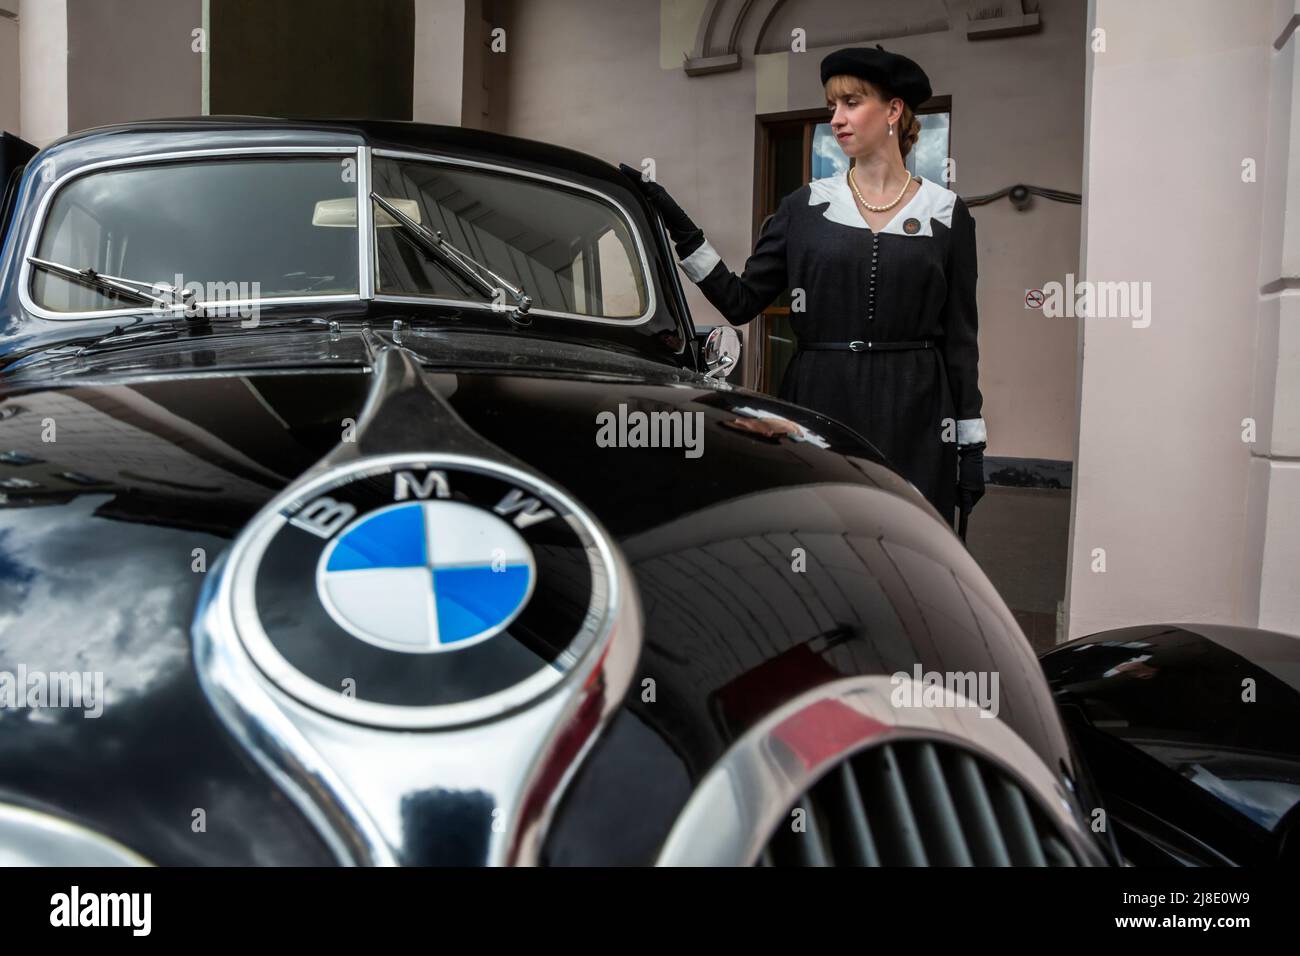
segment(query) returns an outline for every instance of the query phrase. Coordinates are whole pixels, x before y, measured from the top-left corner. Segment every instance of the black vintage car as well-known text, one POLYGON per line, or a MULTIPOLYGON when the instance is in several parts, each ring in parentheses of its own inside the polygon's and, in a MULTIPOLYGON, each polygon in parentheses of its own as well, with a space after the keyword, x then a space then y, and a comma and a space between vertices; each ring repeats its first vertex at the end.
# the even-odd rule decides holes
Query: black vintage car
MULTIPOLYGON (((1124 859, 1099 794, 1069 737, 1048 682, 1009 610, 948 525, 859 435, 817 414, 726 383, 738 347, 732 329, 696 332, 663 230, 634 186, 609 164, 568 150, 475 131, 400 123, 209 118, 124 125, 73 135, 39 152, 6 135, 0 299, 0 861, 29 863, 284 864, 1111 864, 1124 859)), ((1136 822, 1123 839, 1150 845, 1136 822)))

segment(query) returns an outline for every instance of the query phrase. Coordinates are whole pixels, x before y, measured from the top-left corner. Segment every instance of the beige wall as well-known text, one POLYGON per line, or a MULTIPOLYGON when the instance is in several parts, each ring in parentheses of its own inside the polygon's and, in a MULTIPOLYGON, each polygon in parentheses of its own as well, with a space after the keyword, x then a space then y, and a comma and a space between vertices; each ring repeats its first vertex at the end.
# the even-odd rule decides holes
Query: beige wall
POLYGON ((70 131, 128 121, 160 117, 190 116, 202 113, 202 54, 194 51, 195 39, 191 32, 203 26, 202 0, 66 0, 68 13, 67 46, 68 126, 70 131))
MULTIPOLYGON (((15 20, 0 15, 0 130, 18 135, 20 131, 20 100, 19 27, 15 20)), ((17 0, 0 0, 0 11, 14 13, 18 10, 17 0)))
MULTIPOLYGON (((1258 159, 1264 177, 1274 0, 1142 0, 1095 0, 1095 25, 1106 30, 1106 52, 1090 54, 1082 273, 1091 279, 1151 282, 1151 325, 1141 329, 1122 319, 1090 318, 1081 322, 1079 415, 1067 602, 1070 637, 1107 627, 1163 620, 1254 623, 1249 607, 1250 574, 1244 574, 1246 501, 1252 447, 1242 441, 1242 422, 1252 411, 1264 187, 1242 181, 1242 159, 1258 159), (1094 571, 1094 548, 1105 550, 1105 573, 1094 571)), ((1291 504, 1270 517, 1271 533, 1296 541, 1296 485, 1290 482, 1291 504)), ((1289 586, 1294 593, 1295 563, 1290 563, 1289 586)))
POLYGON ((463 120, 463 101, 466 78, 465 71, 466 3, 443 0, 414 0, 415 26, 412 120, 419 122, 447 125, 461 125, 463 120))
MULTIPOLYGON (((978 42, 965 39, 963 4, 951 4, 955 29, 898 37, 900 30, 933 28, 947 21, 949 5, 933 0, 848 5, 822 0, 792 0, 780 5, 761 37, 757 18, 745 18, 740 29, 741 69, 689 78, 681 68, 681 52, 692 52, 704 0, 611 3, 600 0, 516 0, 505 13, 513 43, 508 61, 505 131, 513 134, 572 146, 614 162, 655 158, 658 178, 701 225, 728 265, 739 272, 752 248, 755 114, 823 106, 818 63, 831 48, 886 35, 885 47, 915 58, 930 74, 935 92, 953 98, 952 152, 958 163, 955 190, 971 196, 1021 182, 1079 192, 1082 176, 1085 0, 1042 0, 1040 33, 978 42), (805 27, 811 45, 807 53, 751 53, 784 45, 792 24, 805 27)), ((1031 210, 1017 214, 1005 199, 976 209, 980 253, 981 371, 991 455, 1071 459, 1073 443, 1076 321, 1068 318, 1049 320, 1023 306, 1024 291, 1077 270, 1080 207, 1036 199, 1031 210)), ((699 323, 720 322, 716 312, 688 282, 691 307, 699 323)))
POLYGON ((415 59, 412 120, 420 122, 488 129, 496 126, 491 103, 493 79, 502 72, 488 68, 490 32, 496 25, 492 2, 483 0, 414 0, 415 20, 415 59))

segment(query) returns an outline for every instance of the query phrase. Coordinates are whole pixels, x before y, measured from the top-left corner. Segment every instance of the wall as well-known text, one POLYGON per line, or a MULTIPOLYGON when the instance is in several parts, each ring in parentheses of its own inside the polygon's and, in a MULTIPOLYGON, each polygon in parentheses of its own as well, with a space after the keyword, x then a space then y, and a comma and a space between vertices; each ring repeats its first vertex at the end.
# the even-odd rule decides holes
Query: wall
POLYGON ((419 122, 449 125, 462 125, 464 112, 466 4, 461 0, 415 0, 415 21, 412 119, 419 122))
POLYGON ((192 31, 202 27, 202 0, 67 0, 67 119, 69 131, 147 118, 197 115, 202 111, 202 57, 192 49, 195 43, 192 31))
POLYGON ((414 85, 412 119, 421 122, 477 128, 492 128, 491 80, 495 73, 487 69, 489 34, 494 16, 492 4, 483 0, 415 0, 414 85))
POLYGON ((415 16, 413 0, 274 0, 211 0, 210 108, 212 113, 247 113, 272 116, 409 120, 412 116, 415 16))
MULTIPOLYGON (((739 272, 752 248, 753 222, 755 114, 824 106, 817 68, 838 35, 866 43, 879 10, 879 36, 933 27, 949 15, 943 2, 846 6, 825 0, 793 0, 779 5, 761 42, 768 49, 794 25, 805 24, 812 47, 805 53, 751 54, 760 36, 755 17, 741 23, 741 69, 690 78, 681 67, 682 52, 690 53, 706 4, 701 0, 662 0, 660 4, 586 0, 516 0, 506 11, 513 44, 500 69, 506 73, 506 132, 581 149, 615 163, 655 158, 658 178, 699 223, 730 267, 739 272)), ((955 190, 971 196, 1021 182, 1077 192, 1081 189, 1085 3, 1081 0, 1045 0, 1039 5, 1042 31, 1026 36, 969 42, 961 29, 887 39, 886 48, 911 56, 928 70, 936 93, 953 97, 952 152, 958 163, 955 190)), ((990 455, 1071 459, 1074 429, 1075 319, 1048 319, 1023 307, 1025 290, 1077 271, 1080 207, 1037 200, 1029 212, 1018 213, 1004 200, 976 209, 980 253, 981 367, 990 455)), ((687 291, 698 322, 717 323, 718 315, 692 285, 687 291)), ((964 24, 964 9, 954 4, 952 23, 964 24)))
POLYGON ((0 130, 18 135, 20 128, 20 73, 19 50, 19 26, 17 20, 9 18, 3 14, 18 14, 18 0, 0 0, 0 130))

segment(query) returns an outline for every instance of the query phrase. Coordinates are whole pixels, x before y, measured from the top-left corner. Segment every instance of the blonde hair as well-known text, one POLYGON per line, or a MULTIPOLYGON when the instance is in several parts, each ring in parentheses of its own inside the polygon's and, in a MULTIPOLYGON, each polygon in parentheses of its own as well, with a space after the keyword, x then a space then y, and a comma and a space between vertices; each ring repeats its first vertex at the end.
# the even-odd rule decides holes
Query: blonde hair
MULTIPOLYGON (((887 91, 858 76, 843 74, 838 74, 829 78, 825 85, 825 92, 828 99, 833 100, 840 97, 854 94, 871 96, 876 95, 887 104, 893 97, 887 91)), ((904 102, 896 136, 902 158, 906 158, 919 136, 921 127, 920 122, 910 107, 904 102)))

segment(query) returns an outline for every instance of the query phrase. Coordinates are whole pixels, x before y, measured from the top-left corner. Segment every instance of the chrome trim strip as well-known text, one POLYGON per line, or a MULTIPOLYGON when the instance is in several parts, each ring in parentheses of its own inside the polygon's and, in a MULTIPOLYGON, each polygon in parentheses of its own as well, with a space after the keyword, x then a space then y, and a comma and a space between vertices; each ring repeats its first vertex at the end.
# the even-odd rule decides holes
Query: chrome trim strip
MULTIPOLYGON (((540 315, 568 320, 629 327, 643 324, 654 317, 657 305, 654 278, 642 237, 624 206, 609 195, 586 185, 537 172, 455 157, 380 148, 373 148, 371 156, 467 167, 518 177, 529 178, 587 193, 614 209, 622 218, 636 244, 646 293, 646 310, 641 316, 634 318, 605 318, 534 307, 529 310, 528 315, 540 315)), ((380 293, 376 291, 375 300, 380 301, 419 304, 433 304, 493 311, 493 304, 457 299, 380 293)))
POLYGON ((665 271, 669 277, 670 287, 670 293, 674 296, 676 304, 680 309, 685 325, 690 330, 692 339, 697 331, 677 269, 671 267, 672 263, 673 245, 669 234, 660 217, 655 216, 655 225, 662 240, 663 248, 668 250, 669 260, 669 267, 665 271))
MULTIPOLYGON (((74 321, 125 316, 147 317, 154 314, 150 307, 69 312, 51 311, 37 304, 31 296, 30 286, 33 268, 27 258, 34 255, 54 196, 71 180, 106 168, 144 166, 181 160, 212 158, 237 158, 243 156, 264 156, 357 155, 358 146, 322 146, 316 147, 268 146, 264 147, 233 147, 175 151, 144 156, 110 159, 75 167, 57 178, 39 201, 22 260, 18 279, 19 297, 23 309, 36 317, 58 321, 74 321)), ((358 302, 361 296, 356 292, 329 295, 272 297, 221 302, 222 309, 258 304, 271 306, 336 302, 358 302)), ((174 313, 182 312, 184 307, 178 305, 166 311, 174 313)))
MULTIPOLYGON (((287 376, 308 376, 344 373, 351 374, 370 374, 372 370, 369 366, 353 364, 341 364, 299 369, 244 367, 211 371, 176 369, 163 373, 155 372, 138 372, 129 369, 116 372, 82 376, 70 369, 59 369, 56 374, 67 375, 66 385, 80 387, 100 387, 143 384, 184 379, 255 378, 287 376)), ((22 369, 13 373, 6 383, 9 388, 49 388, 49 381, 27 381, 28 370, 22 369)))
POLYGON ((51 814, 11 804, 0 804, 0 867, 45 867, 52 866, 141 867, 154 865, 137 853, 100 832, 51 814))
POLYGON ((212 570, 199 601, 193 632, 195 665, 202 686, 225 726, 309 821, 341 865, 396 865, 396 860, 363 805, 274 701, 274 689, 235 642, 225 638, 235 635, 230 602, 223 593, 229 586, 229 578, 220 572, 228 557, 223 554, 212 570))
MULTIPOLYGON (((1079 827, 1065 789, 1049 767, 1007 724, 945 688, 945 707, 897 707, 890 701, 898 686, 890 675, 869 675, 835 681, 809 691, 773 711, 738 739, 704 777, 679 815, 662 848, 656 866, 750 866, 756 861, 773 831, 791 807, 829 769, 848 756, 887 741, 910 739, 947 740, 977 753, 1000 768, 1037 798, 1038 807, 1054 821, 1078 858, 1093 865, 1104 865, 1104 857, 1079 827), (808 766, 780 738, 781 725, 800 717, 840 723, 823 740, 841 740, 839 747, 808 766)), ((924 686, 905 678, 918 701, 924 686)))

